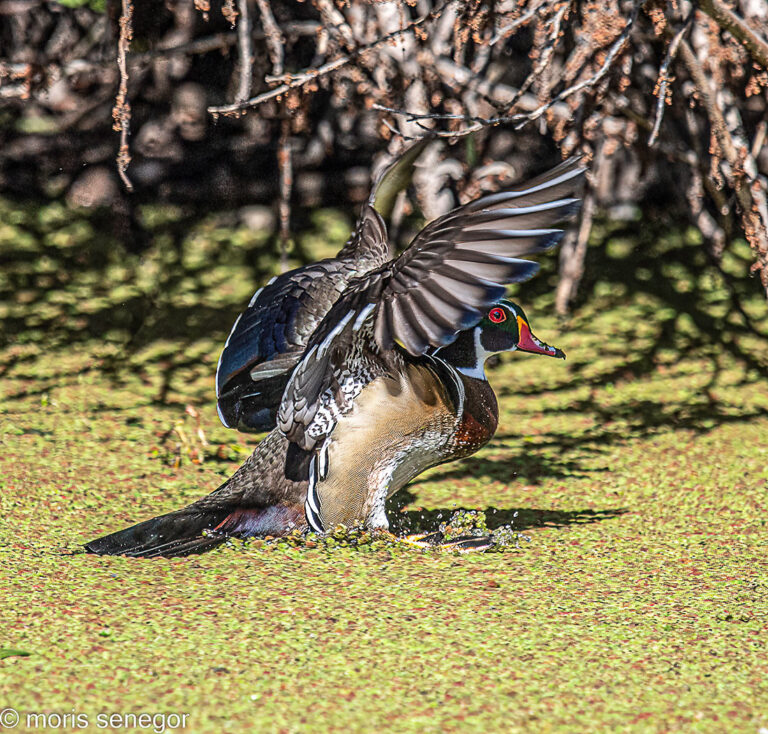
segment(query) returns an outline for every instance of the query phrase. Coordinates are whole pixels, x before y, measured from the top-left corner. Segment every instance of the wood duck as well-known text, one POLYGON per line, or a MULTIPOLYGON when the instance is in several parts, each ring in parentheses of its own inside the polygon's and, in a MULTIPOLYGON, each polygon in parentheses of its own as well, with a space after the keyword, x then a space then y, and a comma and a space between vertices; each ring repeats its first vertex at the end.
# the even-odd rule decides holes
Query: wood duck
POLYGON ((352 236, 335 257, 293 270, 276 277, 253 295, 247 307, 236 320, 226 342, 218 363, 216 375, 217 406, 220 419, 225 426, 245 431, 263 432, 275 428, 275 415, 290 374, 299 361, 310 336, 352 279, 368 272, 391 260, 393 251, 387 238, 381 238, 382 220, 390 215, 398 193, 408 187, 412 178, 415 162, 432 139, 425 138, 412 145, 383 171, 375 183, 363 208, 352 236))
MULTIPOLYGON (((400 257, 351 282, 311 335, 299 363, 290 375, 278 410, 277 425, 225 485, 189 506, 88 543, 85 548, 94 553, 145 556, 184 555, 205 550, 231 537, 280 536, 297 529, 325 532, 340 524, 384 530, 388 525, 384 509, 387 498, 429 467, 469 455, 485 444, 497 429, 498 407, 483 367, 487 356, 503 351, 522 351, 562 358, 565 354, 535 338, 522 308, 504 298, 505 285, 532 277, 539 266, 518 256, 548 249, 561 239, 564 230, 551 226, 574 215, 579 200, 572 196, 585 171, 572 159, 519 189, 486 196, 446 214, 425 227, 400 257)), ((378 220, 377 238, 387 238, 383 223, 378 220)))

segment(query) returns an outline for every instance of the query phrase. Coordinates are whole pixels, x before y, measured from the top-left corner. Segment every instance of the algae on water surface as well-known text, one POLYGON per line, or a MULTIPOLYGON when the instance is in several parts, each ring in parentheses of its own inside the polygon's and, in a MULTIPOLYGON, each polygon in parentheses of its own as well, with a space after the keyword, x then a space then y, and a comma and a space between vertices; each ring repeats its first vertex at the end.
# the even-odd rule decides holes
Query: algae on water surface
MULTIPOLYGON (((258 439, 227 431, 216 421, 211 375, 230 321, 254 284, 240 274, 260 258, 257 243, 237 265, 236 247, 212 227, 179 243, 174 277, 161 261, 171 257, 162 242, 141 260, 106 263, 98 274, 74 267, 86 233, 56 219, 58 237, 37 243, 30 221, 16 246, 36 254, 0 276, 5 334, 0 402, 0 607, 3 611, 0 706, 28 712, 188 713, 188 731, 474 731, 756 731, 768 725, 768 583, 766 361, 763 318, 751 333, 728 308, 730 295, 704 265, 668 273, 695 288, 685 309, 654 279, 622 291, 615 233, 594 244, 607 258, 590 283, 591 299, 564 327, 552 320, 546 278, 520 297, 539 335, 568 352, 568 362, 511 354, 489 373, 502 407, 498 434, 484 450, 464 462, 437 467, 415 481, 390 511, 409 531, 437 529, 459 509, 483 511, 490 529, 509 524, 531 539, 510 552, 458 556, 383 544, 232 544, 198 557, 168 561, 94 557, 77 552, 83 540, 180 506, 211 490, 233 471, 258 439), (197 261, 194 252, 218 242, 197 261)), ((644 267, 673 267, 643 250, 644 267)), ((746 297, 743 307, 756 318, 765 305, 746 297)))

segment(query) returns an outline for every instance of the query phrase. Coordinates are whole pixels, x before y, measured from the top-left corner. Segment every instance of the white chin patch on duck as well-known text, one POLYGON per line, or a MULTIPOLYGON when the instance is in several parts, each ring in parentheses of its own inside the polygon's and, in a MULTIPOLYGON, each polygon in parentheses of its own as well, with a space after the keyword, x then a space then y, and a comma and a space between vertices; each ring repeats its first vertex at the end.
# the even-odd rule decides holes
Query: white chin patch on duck
POLYGON ((488 352, 481 343, 481 331, 480 327, 476 327, 473 331, 474 349, 474 355, 475 361, 473 365, 469 366, 456 367, 455 369, 464 375, 480 380, 487 381, 485 370, 485 362, 487 358, 498 352, 488 352))

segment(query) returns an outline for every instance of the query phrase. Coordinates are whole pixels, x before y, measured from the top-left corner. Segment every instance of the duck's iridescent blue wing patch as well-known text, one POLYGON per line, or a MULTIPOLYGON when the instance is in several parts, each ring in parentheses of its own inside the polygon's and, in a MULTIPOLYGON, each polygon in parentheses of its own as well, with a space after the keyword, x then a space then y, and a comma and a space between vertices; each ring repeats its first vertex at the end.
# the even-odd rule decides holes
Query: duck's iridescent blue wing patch
POLYGON ((217 398, 231 379, 240 373, 286 352, 296 351, 300 354, 303 347, 299 325, 290 317, 295 316, 304 293, 304 279, 294 272, 289 277, 281 276, 256 292, 245 311, 240 315, 233 326, 220 357, 216 375, 217 398))
POLYGON ((354 247, 355 242, 373 258, 353 257, 345 259, 329 259, 280 275, 255 294, 248 307, 238 318, 228 338, 220 358, 216 376, 218 411, 224 425, 245 430, 268 431, 274 424, 274 418, 285 383, 299 360, 311 335, 339 297, 352 278, 388 260, 389 245, 386 240, 386 229, 382 219, 371 206, 365 205, 357 228, 348 247, 354 247))

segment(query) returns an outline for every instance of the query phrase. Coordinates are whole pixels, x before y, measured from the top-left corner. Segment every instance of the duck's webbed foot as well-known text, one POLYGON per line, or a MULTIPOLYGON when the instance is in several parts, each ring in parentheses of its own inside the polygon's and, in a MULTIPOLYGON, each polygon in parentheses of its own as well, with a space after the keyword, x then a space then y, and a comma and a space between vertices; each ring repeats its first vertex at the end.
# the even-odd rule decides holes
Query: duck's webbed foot
POLYGON ((437 531, 426 534, 406 536, 403 541, 417 547, 456 551, 461 553, 486 551, 494 545, 493 538, 489 535, 464 535, 447 538, 443 532, 437 531))

